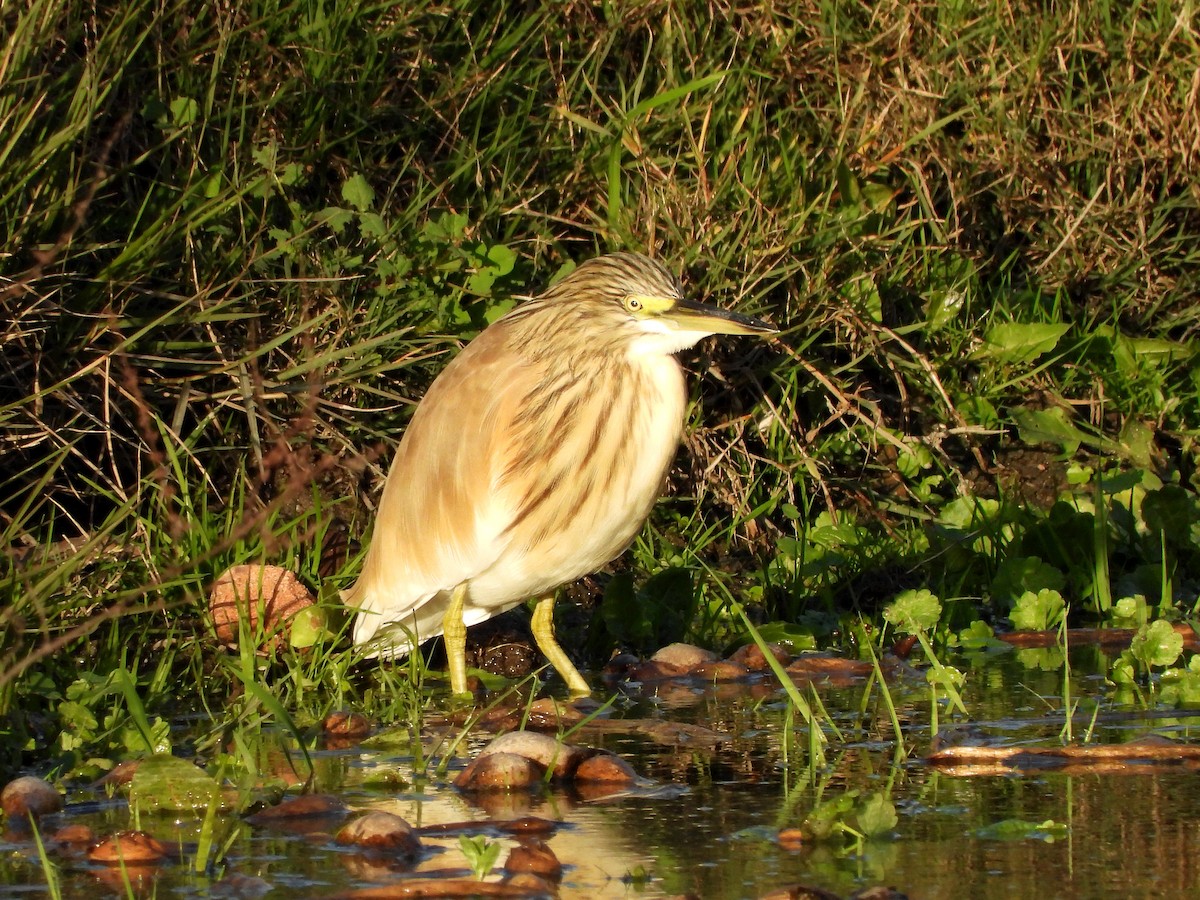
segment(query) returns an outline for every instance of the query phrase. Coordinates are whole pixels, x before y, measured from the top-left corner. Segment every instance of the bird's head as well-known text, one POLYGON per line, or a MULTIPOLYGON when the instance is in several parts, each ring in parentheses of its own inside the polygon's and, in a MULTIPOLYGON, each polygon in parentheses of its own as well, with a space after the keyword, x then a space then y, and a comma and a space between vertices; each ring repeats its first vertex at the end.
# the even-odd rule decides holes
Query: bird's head
POLYGON ((571 303, 617 328, 634 353, 672 353, 691 346, 704 337, 715 334, 746 335, 764 335, 776 333, 777 329, 758 319, 686 298, 679 280, 660 263, 640 254, 619 252, 587 260, 543 294, 544 301, 571 303))

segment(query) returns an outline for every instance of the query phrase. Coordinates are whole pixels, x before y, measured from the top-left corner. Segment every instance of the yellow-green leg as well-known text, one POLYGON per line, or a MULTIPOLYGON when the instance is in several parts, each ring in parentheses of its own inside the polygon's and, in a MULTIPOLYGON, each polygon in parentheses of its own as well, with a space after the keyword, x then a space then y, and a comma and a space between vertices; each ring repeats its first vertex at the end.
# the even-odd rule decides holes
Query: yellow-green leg
POLYGON ((556 640, 554 634, 554 622, 553 617, 554 597, 550 596, 541 600, 536 604, 531 623, 532 634, 539 648, 550 663, 558 672, 573 694, 591 694, 590 688, 556 640))
POLYGON ((448 607, 443 618, 442 625, 450 678, 451 692, 456 695, 469 693, 467 689, 465 655, 465 648, 467 631, 463 618, 463 609, 467 588, 465 582, 453 589, 448 607))

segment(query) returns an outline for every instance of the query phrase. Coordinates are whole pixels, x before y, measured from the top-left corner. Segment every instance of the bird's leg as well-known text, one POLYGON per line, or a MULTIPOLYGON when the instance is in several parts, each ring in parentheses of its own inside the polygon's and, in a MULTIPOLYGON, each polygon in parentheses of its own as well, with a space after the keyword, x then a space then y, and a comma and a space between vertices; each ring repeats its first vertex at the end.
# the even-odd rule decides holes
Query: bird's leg
POLYGON ((556 640, 554 634, 554 622, 553 617, 554 595, 538 600, 532 617, 531 628, 535 641, 543 654, 564 680, 572 694, 590 694, 591 691, 586 681, 580 674, 556 640))
POLYGON ((452 695, 468 694, 466 675, 465 648, 467 631, 463 618, 463 609, 467 588, 466 581, 453 588, 449 604, 443 618, 442 626, 449 671, 451 689, 452 695))

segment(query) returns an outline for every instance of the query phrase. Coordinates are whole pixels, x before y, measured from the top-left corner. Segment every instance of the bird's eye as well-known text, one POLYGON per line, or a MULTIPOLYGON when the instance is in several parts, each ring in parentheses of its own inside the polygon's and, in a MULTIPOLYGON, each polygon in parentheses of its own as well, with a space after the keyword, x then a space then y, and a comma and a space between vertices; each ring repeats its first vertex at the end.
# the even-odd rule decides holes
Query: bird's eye
POLYGON ((635 312, 641 309, 643 304, 637 297, 631 296, 626 299, 625 305, 628 311, 631 312, 635 312))

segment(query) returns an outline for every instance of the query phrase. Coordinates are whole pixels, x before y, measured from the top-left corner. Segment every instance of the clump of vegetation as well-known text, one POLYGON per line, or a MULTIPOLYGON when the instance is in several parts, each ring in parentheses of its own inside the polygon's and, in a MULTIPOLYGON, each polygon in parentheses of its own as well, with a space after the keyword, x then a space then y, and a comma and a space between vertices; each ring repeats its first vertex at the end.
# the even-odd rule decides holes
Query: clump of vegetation
MULTIPOLYGON (((679 567, 710 572, 687 583, 690 618, 618 579, 599 607, 642 609, 646 621, 596 614, 585 644, 602 659, 615 645, 687 635, 714 644, 744 635, 732 596, 797 638, 828 642, 847 610, 870 616, 908 588, 941 597, 934 643, 974 626, 1021 622, 1173 620, 1193 613, 1199 586, 1197 293, 1200 268, 1195 24, 1166 6, 1080 5, 1055 14, 1030 4, 776 4, 695 11, 675 3, 519 5, 217 4, 35 0, 5 10, 0 78, 0 294, 7 314, 0 374, 2 582, 0 609, 0 767, 50 755, 63 767, 162 745, 165 710, 206 707, 227 728, 284 712, 311 721, 336 704, 421 706, 403 672, 354 672, 345 642, 261 658, 219 650, 201 613, 208 584, 230 564, 269 562, 289 567, 328 601, 350 580, 389 444, 447 355, 570 262, 611 248, 650 249, 685 273, 694 293, 769 317, 785 331, 775 345, 706 347, 696 362, 694 419, 673 487, 633 552, 631 568, 679 591, 679 567)), ((1131 679, 1167 657, 1143 641, 1127 666, 1131 679)))

